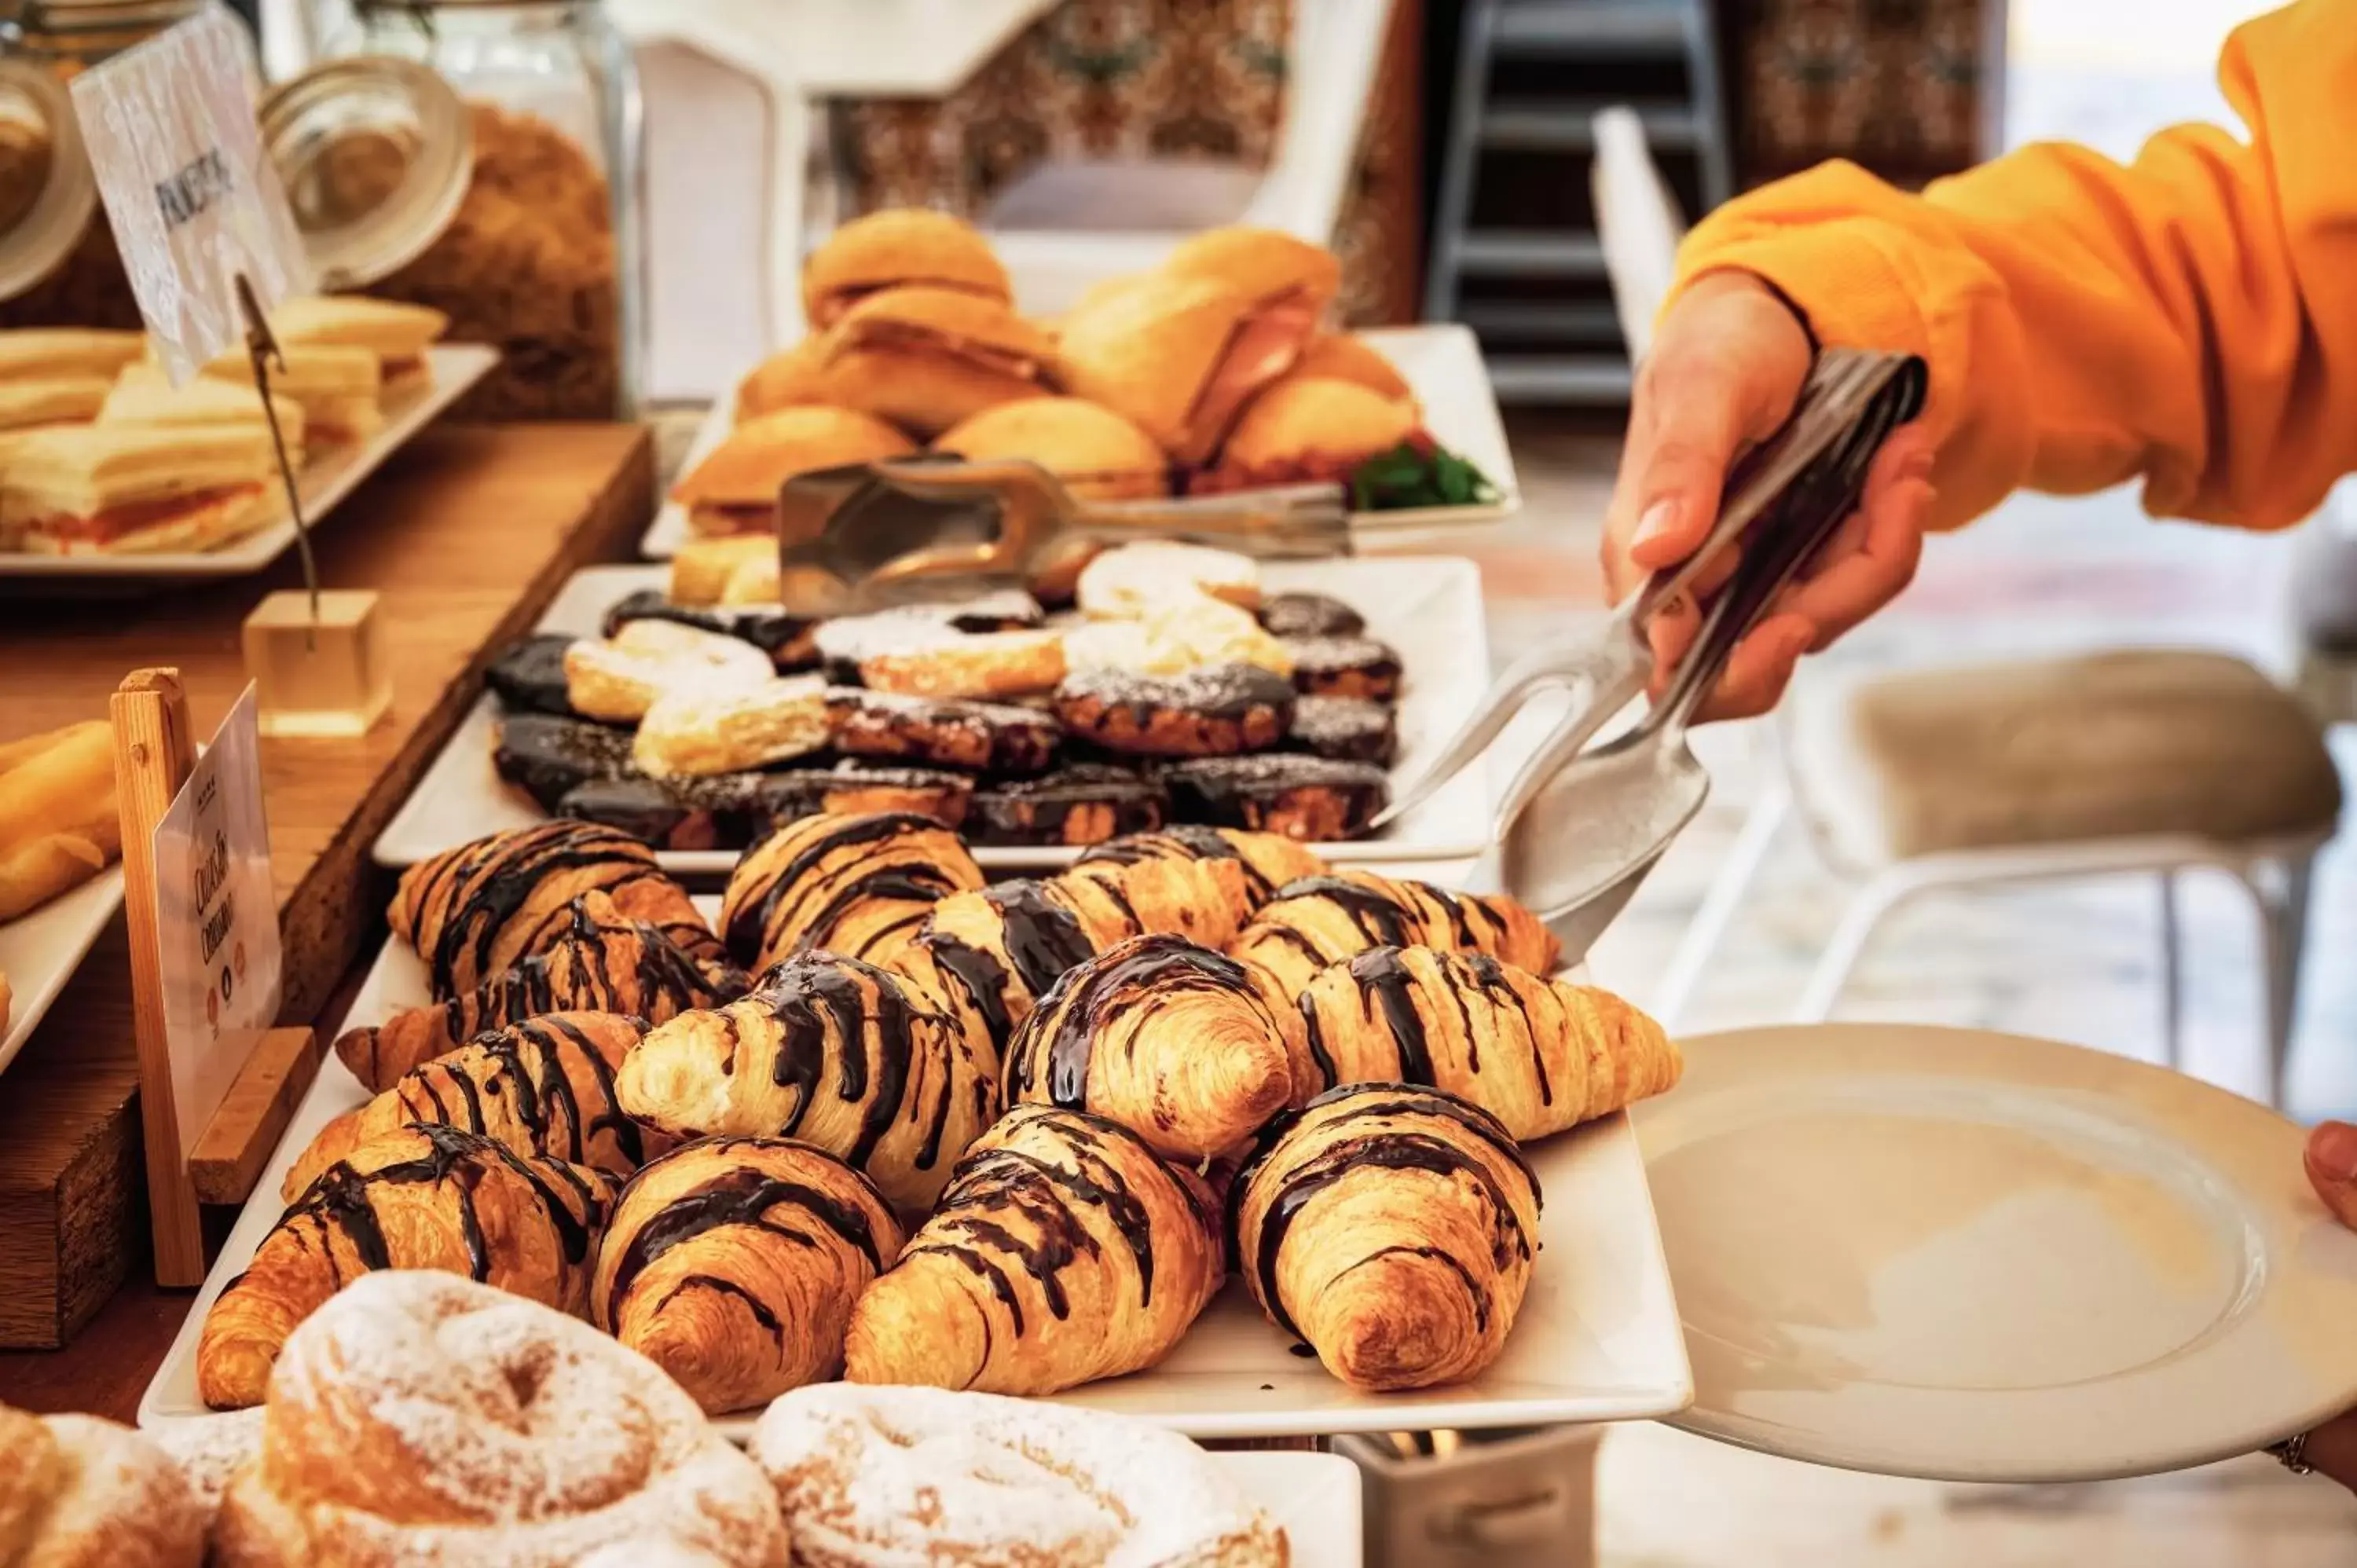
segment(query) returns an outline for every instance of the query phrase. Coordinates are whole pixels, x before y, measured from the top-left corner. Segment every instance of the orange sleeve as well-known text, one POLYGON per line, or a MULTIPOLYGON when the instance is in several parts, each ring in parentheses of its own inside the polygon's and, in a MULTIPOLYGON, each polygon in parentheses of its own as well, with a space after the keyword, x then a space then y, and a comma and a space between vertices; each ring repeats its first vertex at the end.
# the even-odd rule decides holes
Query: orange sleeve
POLYGON ((2305 0, 2239 28, 2220 63, 2225 95, 2251 130, 2246 143, 2216 127, 2187 124, 2158 134, 2127 166, 2072 145, 2037 145, 1908 196, 1843 163, 1830 164, 1740 198, 1698 224, 1680 252, 1680 281, 1725 268, 1760 274, 1791 297, 1824 343, 1916 351, 1932 369, 1927 418, 1939 440, 1937 526, 1955 526, 2021 487, 2077 494, 2141 477, 2148 512, 2263 528, 2286 526, 2311 513, 2332 482, 2357 462, 2357 0, 2305 0))

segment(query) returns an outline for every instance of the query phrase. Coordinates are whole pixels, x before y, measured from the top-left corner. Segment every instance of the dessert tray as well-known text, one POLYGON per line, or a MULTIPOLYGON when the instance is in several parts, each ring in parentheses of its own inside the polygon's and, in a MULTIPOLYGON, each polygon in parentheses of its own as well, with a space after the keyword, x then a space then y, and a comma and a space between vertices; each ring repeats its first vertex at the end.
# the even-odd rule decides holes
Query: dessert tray
MULTIPOLYGON (((1391 771, 1394 786, 1417 775, 1488 686, 1489 660, 1478 571, 1470 562, 1451 556, 1265 563, 1262 582, 1271 593, 1312 589, 1344 600, 1365 618, 1369 633, 1398 650, 1404 675, 1396 718, 1400 750, 1391 771)), ((401 868, 482 835, 543 820, 537 806, 500 780, 492 763, 500 705, 489 693, 481 697, 372 848, 378 865, 401 868)), ((1488 781, 1475 769, 1466 771, 1380 836, 1317 847, 1322 855, 1343 865, 1467 859, 1479 852, 1488 825, 1488 781)), ((667 575, 661 566, 586 568, 567 582, 539 623, 540 631, 596 636, 606 608, 637 590, 662 590, 667 575)), ((1038 869, 1069 865, 1079 852, 1061 846, 978 847, 975 858, 987 870, 1038 869)), ((737 861, 737 850, 660 851, 660 864, 674 875, 725 875, 737 861)))
POLYGON ((13 1060, 122 905, 123 873, 116 865, 38 908, 0 925, 0 974, 5 974, 14 995, 5 1027, 0 1027, 0 1070, 13 1060))
MULTIPOLYGON (((1370 329, 1354 334, 1388 359, 1415 392, 1432 435, 1441 446, 1473 463, 1496 489, 1498 499, 1487 504, 1415 508, 1354 512, 1351 520, 1355 530, 1393 532, 1494 521, 1518 512, 1522 501, 1512 457, 1476 336, 1468 328, 1452 323, 1370 329)), ((640 541, 640 553, 651 559, 669 559, 688 536, 685 508, 667 500, 640 541)), ((727 436, 735 424, 732 402, 725 397, 714 404, 683 461, 681 472, 688 472, 727 436)))
MULTIPOLYGON (((378 467, 487 374, 499 360, 496 349, 474 344, 434 344, 424 350, 431 375, 425 383, 386 408, 382 426, 366 441, 328 449, 303 467, 297 482, 307 521, 315 527, 378 467)), ((62 556, 0 552, 0 585, 14 580, 102 579, 174 582, 242 576, 264 569, 296 543, 296 527, 283 512, 274 521, 214 551, 62 556)))

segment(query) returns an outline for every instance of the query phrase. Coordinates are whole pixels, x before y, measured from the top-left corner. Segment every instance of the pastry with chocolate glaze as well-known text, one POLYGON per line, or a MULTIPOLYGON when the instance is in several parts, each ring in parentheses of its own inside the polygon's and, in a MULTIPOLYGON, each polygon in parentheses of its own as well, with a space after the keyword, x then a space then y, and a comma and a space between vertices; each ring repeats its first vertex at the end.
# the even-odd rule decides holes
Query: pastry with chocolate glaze
POLYGON ((581 782, 558 798, 553 808, 554 815, 613 828, 660 851, 703 852, 737 848, 756 839, 780 812, 798 814, 805 791, 775 784, 773 774, 733 773, 704 778, 656 779, 634 773, 581 782))
POLYGON ((750 994, 716 1009, 686 1012, 652 1029, 625 1060, 616 1084, 622 1109, 641 1122, 683 1139, 716 1134, 793 1137, 836 1155, 868 1176, 896 1206, 918 1212, 931 1204, 962 1151, 990 1124, 1000 1106, 996 1059, 990 1043, 897 974, 834 953, 807 951, 763 972, 750 994))
POLYGON ((603 894, 617 918, 650 923, 693 959, 718 959, 722 949, 684 890, 660 870, 648 846, 611 829, 576 822, 553 822, 479 838, 414 865, 402 875, 387 915, 391 929, 425 961, 433 996, 447 999, 496 981, 575 929, 572 905, 587 893, 603 894))
POLYGON ((1306 1049, 1301 1016, 1241 963, 1178 936, 1145 935, 1121 943, 1064 972, 1015 1033, 1006 1057, 1005 1090, 1009 1102, 1047 1104, 1099 1114, 1124 1124, 1168 1160, 1193 1165, 1240 1148, 1295 1098, 1295 1059, 1306 1049))
POLYGON ((623 1188, 600 1247, 590 1302, 590 1321, 663 1369, 712 1414, 761 1406, 791 1389, 839 1377, 852 1303, 899 1255, 903 1230, 883 1197, 863 1174, 823 1149, 783 1138, 719 1137, 691 1144, 649 1164, 623 1188))
POLYGON ((522 639, 504 650, 485 671, 486 682, 507 713, 543 714, 573 720, 581 717, 569 700, 564 655, 576 639, 562 634, 538 634, 522 639))
POLYGON ((853 690, 838 693, 833 743, 837 751, 852 757, 905 761, 931 768, 949 768, 1005 777, 1030 777, 1052 768, 1062 735, 1056 719, 1035 709, 1018 705, 909 696, 887 692, 853 690))
POLYGON ((1674 1086, 1682 1070, 1680 1053, 1658 1023, 1611 992, 1534 974, 1483 953, 1381 946, 1322 972, 1301 993, 1297 1003, 1321 1088, 1361 1081, 1398 1081, 1434 1085, 1490 1112, 1517 1140, 1528 1142, 1617 1112, 1674 1086))
POLYGON ((936 822, 915 813, 818 814, 785 823, 748 851, 733 871, 724 896, 718 925, 732 959, 755 972, 801 951, 819 949, 888 967, 942 897, 983 887, 985 878, 961 841, 936 822))
POLYGON ((1240 929, 1281 886, 1307 877, 1324 875, 1330 869, 1321 858, 1294 840, 1274 834, 1192 824, 1177 824, 1158 831, 1127 835, 1088 849, 1077 860, 1071 875, 1092 875, 1150 860, 1183 860, 1201 864, 1226 894, 1240 929))
POLYGON ((820 662, 813 636, 819 620, 771 609, 751 610, 696 607, 674 603, 662 589, 638 589, 608 608, 601 624, 601 635, 610 639, 630 622, 645 619, 666 620, 746 641, 770 654, 779 674, 796 673, 815 669, 820 662))
POLYGON ((454 1273, 577 1316, 586 1305, 597 1235, 610 1212, 617 1184, 605 1172, 559 1160, 519 1155, 490 1137, 433 1122, 402 1128, 362 1144, 322 1172, 259 1245, 250 1267, 226 1288, 206 1316, 196 1356, 199 1394, 211 1409, 241 1408, 262 1402, 273 1363, 294 1328, 350 1280, 364 1273, 391 1269, 433 1269, 454 1273))
POLYGON ((1289 748, 1330 760, 1389 768, 1396 761, 1398 746, 1396 711, 1388 704, 1357 697, 1302 696, 1296 702, 1285 742, 1289 748))
POLYGON ((371 1101, 328 1122, 297 1158, 282 1186, 281 1199, 291 1204, 327 1168, 358 1147, 410 1124, 442 1123, 489 1137, 521 1155, 554 1158, 626 1176, 669 1145, 669 1138, 642 1128, 621 1111, 615 1094, 615 1074, 629 1049, 641 1037, 645 1028, 637 1018, 605 1013, 560 1011, 482 1036, 457 1050, 415 1068, 371 1101))
POLYGON ((1289 994, 1297 995, 1328 967, 1378 947, 1419 947, 1481 952, 1534 973, 1550 973, 1558 966, 1559 944, 1536 916, 1509 897, 1453 892, 1422 882, 1389 879, 1367 871, 1347 871, 1286 885, 1224 950, 1276 976, 1289 994))
POLYGON ((1313 592, 1298 591, 1277 594, 1265 598, 1259 608, 1259 619, 1265 629, 1280 639, 1356 637, 1364 631, 1364 619, 1356 609, 1338 599, 1313 592))
POLYGON ((1293 662, 1293 680, 1297 690, 1305 695, 1351 697, 1387 703, 1396 701, 1400 692, 1402 666, 1398 653, 1387 644, 1365 636, 1332 636, 1284 639, 1284 645, 1293 662))
POLYGON ((771 822, 818 813, 843 815, 903 811, 921 815, 954 831, 967 820, 977 790, 972 778, 944 769, 888 767, 846 758, 829 768, 804 768, 752 776, 762 779, 764 798, 774 803, 771 822))
POLYGON ((852 1382, 925 1385, 1009 1394, 1043 1395, 1155 1365, 1178 1342, 1222 1282, 1225 1264, 1209 1191, 1192 1172, 1168 1165, 1125 1127, 1083 1112, 1028 1104, 1015 1107, 967 1153, 931 1217, 910 1239, 898 1262, 855 1305, 845 1347, 845 1377, 852 1382))
POLYGON ((508 712, 496 722, 492 763, 500 779, 519 790, 545 813, 565 815, 560 804, 573 792, 593 783, 636 780, 640 777, 631 756, 633 736, 628 729, 537 712, 508 712))
POLYGON ((1356 1389, 1392 1392, 1461 1381, 1488 1369, 1501 1351, 1523 1299, 1538 1242, 1541 1197, 1536 1179, 1505 1127, 1482 1109, 1432 1088, 1397 1084, 1359 1084, 1327 1092, 1270 1130, 1230 1191, 1230 1213, 1236 1258, 1253 1298, 1280 1329, 1308 1342, 1331 1374, 1356 1389))
POLYGON ((1131 768, 1103 763, 1074 763, 1035 779, 992 782, 975 789, 965 830, 972 843, 988 846, 1090 846, 1121 836, 1159 829, 1169 818, 1169 796, 1161 780, 1131 768))
POLYGON ((1272 832, 1308 843, 1340 842, 1361 835, 1389 800, 1389 774, 1372 764, 1339 761, 1301 752, 1192 759, 1172 767, 1163 775, 1176 814, 1182 819, 1272 832))
POLYGON ((1070 733, 1110 751, 1135 756, 1192 757, 1221 756, 1266 749, 1284 737, 1292 721, 1296 693, 1286 678, 1249 664, 1223 664, 1173 676, 1154 676, 1104 669, 1068 676, 1056 693, 1055 713, 1070 733))
POLYGON ((689 1009, 714 1006, 744 993, 746 975, 716 956, 718 944, 705 938, 716 957, 702 959, 675 944, 662 928, 627 918, 603 892, 590 892, 565 909, 554 939, 484 985, 428 1005, 396 1009, 382 1025, 350 1029, 334 1043, 339 1058, 371 1090, 382 1092, 413 1069, 455 1050, 479 1035, 549 1013, 584 1011, 624 1014, 656 1024, 689 1009))

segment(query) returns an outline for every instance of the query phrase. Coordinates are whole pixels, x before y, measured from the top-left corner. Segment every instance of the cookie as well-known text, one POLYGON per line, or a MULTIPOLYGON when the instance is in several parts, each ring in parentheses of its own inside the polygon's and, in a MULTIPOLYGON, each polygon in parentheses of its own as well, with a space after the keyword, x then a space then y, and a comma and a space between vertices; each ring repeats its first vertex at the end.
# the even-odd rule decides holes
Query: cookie
POLYGON ((1067 670, 1061 637, 1054 631, 1024 629, 952 635, 948 640, 899 653, 877 654, 861 660, 857 666, 860 683, 877 690, 936 698, 992 699, 1050 692, 1063 680, 1067 670))
POLYGON ((653 777, 704 777, 754 769, 807 756, 828 744, 833 719, 826 685, 815 676, 774 677, 756 686, 714 691, 687 686, 665 692, 647 711, 635 736, 631 757, 640 770, 653 777))
POLYGON ((638 723, 660 696, 675 690, 717 693, 759 685, 775 676, 774 667, 766 654, 738 639, 670 621, 651 619, 628 622, 609 640, 577 639, 564 654, 568 699, 574 709, 587 716, 616 723, 638 723))
POLYGON ((1396 711, 1387 704, 1358 697, 1301 696, 1297 700, 1286 739, 1287 748, 1337 760, 1367 763, 1388 768, 1397 758, 1396 711))
POLYGON ((1160 781, 1114 764, 1074 764, 1035 779, 993 783, 976 790, 965 826, 968 842, 979 845, 1064 845, 1084 847, 1126 834, 1160 828, 1168 819, 1168 797, 1160 781))
POLYGON ((1070 734, 1119 754, 1155 757, 1211 757, 1265 749, 1282 740, 1291 721, 1296 694, 1287 678, 1249 664, 1229 663, 1170 677, 1099 671, 1067 677, 1056 694, 1055 712, 1070 734))
POLYGON ((584 783, 638 774, 631 758, 631 733, 590 722, 535 713, 515 713, 501 718, 496 731, 492 761, 499 777, 531 798, 544 811, 555 812, 560 800, 584 783))
POLYGON ((571 718, 580 717, 569 701, 564 654, 576 639, 561 633, 530 636, 509 647, 486 670, 486 682, 506 711, 538 713, 571 718))
POLYGON ((1052 767, 1062 735, 1055 717, 1023 706, 919 697, 856 689, 839 689, 832 694, 835 703, 834 747, 851 757, 894 759, 1010 777, 1036 775, 1052 767))
POLYGON ((1364 618, 1350 606, 1330 596, 1311 592, 1289 592, 1264 598, 1257 617, 1264 628, 1277 638, 1323 638, 1357 636, 1364 631, 1364 618))
POLYGON ((666 620, 748 642, 770 655, 779 673, 792 673, 815 668, 819 661, 814 638, 818 620, 771 610, 703 609, 674 604, 657 589, 637 591, 609 607, 603 619, 602 634, 610 639, 634 620, 666 620))
POLYGON ((860 616, 833 618, 820 624, 812 635, 815 655, 832 679, 840 683, 856 682, 858 665, 871 658, 913 652, 954 641, 959 634, 1032 629, 1043 625, 1046 614, 1036 599, 1017 590, 985 594, 959 604, 928 604, 906 606, 860 616))
POLYGON ((1386 644, 1363 635, 1284 639, 1284 645, 1292 659, 1294 685, 1305 694, 1361 698, 1383 702, 1394 701, 1399 693, 1402 670, 1398 654, 1386 644))
POLYGON ((1182 821, 1275 832, 1306 842, 1333 842, 1358 836, 1388 800, 1388 776, 1381 767, 1294 753, 1197 759, 1168 768, 1164 776, 1176 815, 1182 821))
POLYGON ((1078 607, 1092 618, 1135 619, 1175 597, 1208 596, 1250 610, 1258 607, 1261 596, 1259 565, 1248 557, 1203 546, 1154 539, 1124 545, 1097 555, 1080 574, 1076 595, 1078 607))

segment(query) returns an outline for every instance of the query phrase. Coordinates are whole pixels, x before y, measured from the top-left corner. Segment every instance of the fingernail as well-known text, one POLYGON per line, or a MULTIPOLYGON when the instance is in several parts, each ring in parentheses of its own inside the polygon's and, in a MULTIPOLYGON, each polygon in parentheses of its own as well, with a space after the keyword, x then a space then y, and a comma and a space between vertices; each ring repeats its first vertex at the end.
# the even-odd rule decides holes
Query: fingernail
POLYGON ((1653 502, 1641 515, 1631 541, 1632 544, 1643 544, 1667 535, 1674 530, 1678 515, 1678 504, 1674 499, 1665 498, 1653 502))
POLYGON ((1900 466, 1900 478, 1917 480, 1927 479, 1934 466, 1936 455, 1931 448, 1920 448, 1906 454, 1900 466))
POLYGON ((2310 1134, 2307 1148, 2308 1158, 2312 1167, 2321 1176, 2341 1182, 2357 1181, 2357 1126, 2336 1122, 2328 1122, 2319 1125, 2310 1134))

